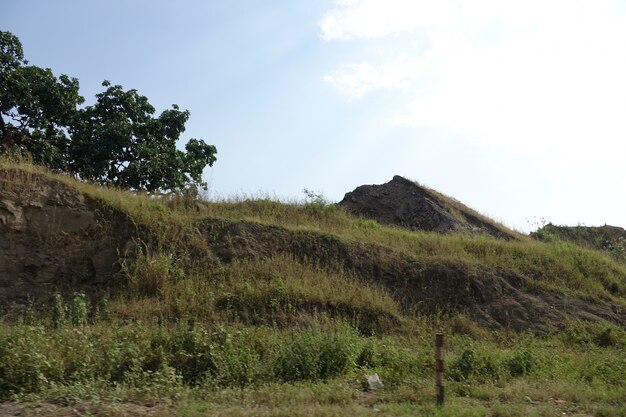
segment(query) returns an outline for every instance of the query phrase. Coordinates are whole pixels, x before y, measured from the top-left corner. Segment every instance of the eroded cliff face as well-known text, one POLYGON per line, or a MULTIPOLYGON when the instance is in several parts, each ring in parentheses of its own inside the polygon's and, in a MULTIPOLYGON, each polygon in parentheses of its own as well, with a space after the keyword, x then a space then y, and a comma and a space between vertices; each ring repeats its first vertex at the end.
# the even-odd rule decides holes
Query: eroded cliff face
POLYGON ((119 253, 132 241, 125 216, 57 180, 19 169, 0 170, 0 305, 4 307, 25 305, 29 298, 36 301, 41 297, 47 297, 56 291, 66 292, 83 290, 92 293, 110 287, 118 277, 119 265, 119 253))

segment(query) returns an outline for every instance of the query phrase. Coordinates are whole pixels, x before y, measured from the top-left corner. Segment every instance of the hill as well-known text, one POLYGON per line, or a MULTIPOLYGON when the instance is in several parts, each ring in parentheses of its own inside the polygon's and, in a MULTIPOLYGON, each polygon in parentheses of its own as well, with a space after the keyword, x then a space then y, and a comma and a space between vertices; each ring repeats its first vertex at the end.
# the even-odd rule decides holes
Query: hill
MULTIPOLYGON (((433 333, 443 330, 449 337, 450 415, 481 415, 479 409, 497 411, 497 402, 515 390, 543 402, 542 411, 555 408, 548 400, 564 396, 577 410, 615 410, 625 405, 623 376, 626 364, 619 360, 626 346, 626 267, 593 250, 566 243, 542 243, 518 234, 491 236, 489 230, 505 233, 507 229, 488 219, 479 219, 486 233, 468 233, 465 226, 441 233, 391 227, 360 217, 324 201, 289 204, 269 200, 199 201, 190 193, 157 198, 83 183, 27 164, 0 160, 0 302, 5 312, 0 328, 0 399, 56 401, 54 412, 65 413, 63 404, 81 404, 89 412, 116 403, 130 414, 138 399, 150 399, 163 414, 201 415, 204 406, 224 415, 283 415, 316 414, 308 403, 321 403, 321 414, 360 415, 382 405, 388 415, 402 415, 393 408, 406 403, 407 410, 427 412, 435 391, 431 387, 433 333), (378 372, 388 388, 376 393, 362 392, 362 374, 378 372), (600 385, 614 406, 601 408, 602 400, 589 394, 600 385), (226 400, 236 388, 249 399, 226 400), (247 403, 236 413, 232 401, 247 403), (532 388, 538 379, 544 381, 543 389, 532 388)), ((474 226, 460 203, 450 206, 435 203, 474 226)), ((529 405, 511 397, 511 405, 527 413, 529 405)), ((395 178, 398 187, 414 187, 395 178)))
MULTIPOLYGON (((621 325, 626 324, 626 314, 623 310, 626 289, 624 268, 594 254, 572 248, 561 254, 559 260, 544 247, 527 242, 501 242, 487 238, 458 235, 443 240, 439 234, 416 235, 353 219, 341 213, 306 213, 306 208, 281 208, 304 211, 306 215, 345 224, 309 230, 278 223, 272 218, 253 220, 244 216, 234 219, 209 216, 210 205, 205 205, 206 214, 186 212, 184 222, 170 217, 176 212, 167 208, 169 202, 130 195, 147 217, 160 216, 157 224, 143 223, 129 209, 102 199, 96 190, 81 190, 69 182, 15 168, 0 171, 0 180, 4 185, 0 194, 4 252, 0 265, 4 277, 1 303, 22 303, 22 309, 30 298, 48 298, 56 291, 67 293, 81 290, 93 294, 119 290, 123 277, 119 264, 136 269, 137 256, 177 256, 177 268, 184 272, 201 265, 208 270, 243 261, 264 261, 282 257, 304 265, 313 264, 322 270, 348 274, 364 284, 378 287, 399 306, 399 311, 429 313, 437 311, 463 313, 479 324, 491 328, 542 331, 562 325, 566 319, 606 320, 621 325), (351 229, 372 228, 369 239, 358 239, 351 229), (572 261, 582 254, 599 265, 581 265, 572 261), (553 269, 566 270, 567 276, 559 277, 553 269), (393 236, 400 242, 384 242, 393 236)), ((423 216, 452 230, 463 231, 472 224, 426 212, 423 216)), ((292 307, 296 310, 327 309, 323 302, 304 299, 292 307)), ((247 201, 239 204, 239 209, 249 206, 249 212, 264 216, 254 205, 274 205, 278 208, 280 203, 247 201)), ((148 284, 157 287, 141 290, 152 294, 161 291, 168 277, 162 277, 163 282, 148 284)), ((500 228, 481 220, 482 227, 501 236, 500 228)), ((340 205, 355 204, 355 194, 350 192, 340 205)), ((350 314, 364 314, 376 320, 376 311, 354 311, 350 314)), ((397 177, 392 182, 418 189, 397 177)), ((337 309, 351 310, 353 306, 340 304, 337 309)), ((240 299, 241 309, 249 309, 249 304, 240 299)), ((396 197, 414 193, 395 191, 396 197)), ((272 320, 256 316, 257 321, 272 320)), ((383 318, 390 312, 381 311, 383 318)))

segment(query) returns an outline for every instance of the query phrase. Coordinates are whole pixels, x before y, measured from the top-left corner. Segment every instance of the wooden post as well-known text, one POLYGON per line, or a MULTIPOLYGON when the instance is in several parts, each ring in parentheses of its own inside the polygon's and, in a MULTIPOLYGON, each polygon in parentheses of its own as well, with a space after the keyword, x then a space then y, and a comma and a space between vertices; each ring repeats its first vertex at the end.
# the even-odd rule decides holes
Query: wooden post
POLYGON ((436 353, 435 351, 436 367, 435 377, 436 385, 436 400, 437 406, 442 406, 444 402, 444 348, 443 350, 444 342, 444 335, 438 332, 435 339, 436 353))

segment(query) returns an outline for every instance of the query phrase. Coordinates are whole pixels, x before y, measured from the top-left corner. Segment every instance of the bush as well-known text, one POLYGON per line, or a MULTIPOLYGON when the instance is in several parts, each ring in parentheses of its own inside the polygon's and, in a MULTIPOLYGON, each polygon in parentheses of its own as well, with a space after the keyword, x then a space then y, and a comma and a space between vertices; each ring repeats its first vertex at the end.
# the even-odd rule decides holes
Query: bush
MULTIPOLYGON (((215 348, 215 340, 218 339, 218 343, 224 343, 228 337, 225 336, 220 339, 220 334, 211 334, 205 329, 199 326, 191 326, 183 324, 179 324, 173 332, 170 332, 165 342, 166 352, 169 358, 169 364, 180 372, 185 383, 190 385, 194 385, 202 381, 208 372, 215 372, 217 367, 213 353, 215 348)), ((160 343, 158 340, 154 343, 160 343)))
POLYGON ((218 350, 212 357, 215 368, 212 373, 215 384, 220 387, 230 387, 232 386, 242 388, 259 381, 263 379, 259 355, 252 349, 248 347, 239 345, 231 346, 230 347, 218 350))
POLYGON ((7 398, 11 395, 23 392, 39 392, 49 386, 52 381, 60 380, 63 374, 63 368, 61 362, 53 357, 50 347, 49 335, 42 326, 22 326, 12 327, 7 333, 2 335, 0 342, 0 397, 7 398))
POLYGON ((537 359, 531 350, 527 347, 523 347, 515 351, 513 355, 507 362, 507 366, 512 377, 528 375, 536 366, 537 364, 537 359))
POLYGON ((468 347, 458 357, 451 362, 448 371, 451 378, 457 381, 467 381, 473 379, 483 382, 486 381, 496 381, 500 379, 502 375, 502 363, 489 355, 478 351, 472 347, 468 347))
POLYGON ((302 380, 326 379, 340 375, 346 371, 353 363, 356 352, 356 333, 347 326, 343 326, 337 332, 327 333, 319 328, 315 328, 305 331, 292 334, 290 339, 282 345, 274 361, 274 374, 281 380, 287 382, 302 380))
POLYGON ((334 204, 330 202, 320 193, 316 193, 305 188, 304 187, 303 192, 306 196, 305 202, 304 206, 307 212, 314 216, 319 217, 331 213, 335 212, 337 208, 334 204))

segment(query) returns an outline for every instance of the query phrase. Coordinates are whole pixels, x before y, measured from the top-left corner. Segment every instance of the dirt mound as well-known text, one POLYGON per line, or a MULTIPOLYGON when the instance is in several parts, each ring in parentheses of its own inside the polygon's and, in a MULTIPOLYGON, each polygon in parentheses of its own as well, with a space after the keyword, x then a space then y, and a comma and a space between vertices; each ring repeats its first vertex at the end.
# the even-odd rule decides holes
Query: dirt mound
POLYGON ((61 182, 42 175, 16 169, 0 170, 0 305, 25 306, 29 298, 36 300, 39 295, 49 295, 56 291, 69 292, 83 290, 90 293, 112 287, 119 264, 118 252, 130 241, 130 228, 126 216, 111 209, 61 182))
POLYGON ((357 187, 354 191, 347 193, 342 201, 337 204, 344 208, 348 213, 375 220, 382 224, 398 226, 413 230, 433 231, 442 233, 459 232, 468 232, 476 234, 487 234, 497 238, 507 240, 516 239, 513 233, 481 216, 477 213, 460 203, 399 176, 394 176, 390 182, 380 185, 365 185, 357 187))

